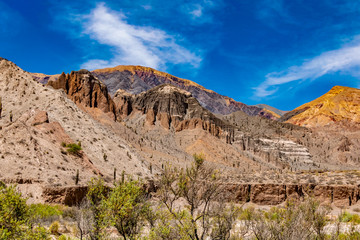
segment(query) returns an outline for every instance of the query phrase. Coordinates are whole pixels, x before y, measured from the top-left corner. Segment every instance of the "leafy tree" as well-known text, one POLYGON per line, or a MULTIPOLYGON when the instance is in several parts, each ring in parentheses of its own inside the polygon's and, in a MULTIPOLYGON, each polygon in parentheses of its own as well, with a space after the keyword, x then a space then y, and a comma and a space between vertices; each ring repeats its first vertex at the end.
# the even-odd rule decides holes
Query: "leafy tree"
POLYGON ((26 204, 26 199, 22 198, 20 193, 17 192, 14 186, 6 187, 3 183, 0 186, 0 239, 20 238, 21 234, 21 226, 27 223, 28 213, 28 208, 26 204))
POLYGON ((107 215, 110 222, 118 231, 124 239, 135 239, 141 228, 145 223, 145 216, 150 210, 149 203, 146 202, 147 198, 143 186, 140 181, 135 181, 130 179, 129 181, 121 182, 117 183, 114 189, 110 193, 108 198, 104 201, 104 206, 107 211, 107 215))
POLYGON ((26 199, 22 198, 21 193, 17 192, 15 186, 10 186, 6 187, 1 181, 0 184, 0 240, 11 239, 33 240, 48 239, 48 234, 44 228, 38 227, 33 229, 30 223, 30 213, 29 208, 26 204, 26 199))
POLYGON ((103 203, 104 199, 108 196, 109 188, 104 185, 104 181, 100 178, 96 179, 94 177, 89 183, 89 187, 87 195, 87 199, 89 202, 90 209, 92 213, 93 218, 92 216, 93 221, 92 226, 92 230, 90 234, 90 238, 96 240, 100 240, 103 233, 104 223, 105 212, 103 208, 103 203))

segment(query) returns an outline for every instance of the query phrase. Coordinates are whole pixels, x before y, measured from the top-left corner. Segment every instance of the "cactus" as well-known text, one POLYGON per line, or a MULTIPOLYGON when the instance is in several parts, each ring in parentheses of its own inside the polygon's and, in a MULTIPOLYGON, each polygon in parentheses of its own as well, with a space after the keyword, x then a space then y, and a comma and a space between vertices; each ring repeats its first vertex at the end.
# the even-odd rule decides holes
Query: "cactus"
POLYGON ((105 152, 103 154, 103 158, 106 163, 107 160, 107 156, 105 152))
POLYGON ((0 117, 1 119, 2 107, 2 98, 0 96, 0 117))
POLYGON ((125 172, 123 169, 121 176, 121 183, 124 183, 125 181, 125 172))
POLYGON ((77 185, 79 181, 79 170, 77 169, 75 180, 75 185, 77 185))
POLYGON ((116 180, 116 173, 117 169, 115 167, 114 169, 114 183, 116 180))
POLYGON ((151 174, 152 174, 152 164, 150 163, 149 169, 151 174))
POLYGON ((10 121, 11 123, 13 119, 13 115, 11 110, 10 112, 10 121))

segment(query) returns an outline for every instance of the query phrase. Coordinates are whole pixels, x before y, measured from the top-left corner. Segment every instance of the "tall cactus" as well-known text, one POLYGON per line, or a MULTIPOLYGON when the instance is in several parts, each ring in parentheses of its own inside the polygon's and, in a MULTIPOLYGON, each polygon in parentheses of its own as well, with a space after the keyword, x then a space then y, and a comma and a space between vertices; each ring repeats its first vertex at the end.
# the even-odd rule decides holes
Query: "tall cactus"
POLYGON ((0 96, 0 117, 1 119, 2 107, 2 98, 0 96))

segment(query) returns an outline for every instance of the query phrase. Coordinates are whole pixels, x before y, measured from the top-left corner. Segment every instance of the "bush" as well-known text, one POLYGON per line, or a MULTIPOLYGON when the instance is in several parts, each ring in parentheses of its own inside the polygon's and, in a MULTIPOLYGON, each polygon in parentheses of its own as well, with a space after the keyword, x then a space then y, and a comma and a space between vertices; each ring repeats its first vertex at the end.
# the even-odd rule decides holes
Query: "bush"
POLYGON ((26 199, 22 198, 21 194, 16 191, 14 186, 6 187, 3 183, 0 186, 0 237, 6 236, 5 239, 17 238, 20 234, 21 230, 20 231, 21 225, 25 224, 29 215, 28 208, 26 204, 26 199))
POLYGON ((54 218, 52 217, 57 217, 62 215, 63 213, 60 206, 44 204, 31 204, 29 208, 29 211, 32 219, 35 220, 46 220, 54 218))
POLYGON ((58 235, 59 233, 60 223, 57 221, 55 221, 50 225, 49 230, 51 233, 51 234, 58 235))
POLYGON ((15 186, 11 186, 7 187, 0 181, 0 239, 11 239, 34 240, 47 239, 47 233, 45 229, 40 227, 33 229, 30 223, 30 215, 31 213, 28 206, 26 204, 26 199, 22 198, 21 193, 16 191, 15 186))
POLYGON ((137 234, 141 231, 141 227, 144 226, 144 213, 149 211, 149 204, 145 201, 147 200, 145 191, 144 191, 142 183, 137 181, 130 180, 125 182, 119 182, 115 187, 110 193, 107 199, 105 199, 103 203, 108 217, 109 222, 114 226, 123 237, 125 239, 135 239, 137 234))
POLYGON ((67 149, 67 152, 74 155, 78 155, 79 157, 80 153, 80 152, 82 149, 80 145, 73 143, 69 144, 66 145, 67 149))
POLYGON ((339 217, 340 222, 347 222, 356 224, 360 224, 360 216, 356 214, 351 214, 348 212, 343 212, 339 217))
POLYGON ((71 238, 64 235, 60 235, 62 236, 59 236, 58 240, 70 240, 71 238))

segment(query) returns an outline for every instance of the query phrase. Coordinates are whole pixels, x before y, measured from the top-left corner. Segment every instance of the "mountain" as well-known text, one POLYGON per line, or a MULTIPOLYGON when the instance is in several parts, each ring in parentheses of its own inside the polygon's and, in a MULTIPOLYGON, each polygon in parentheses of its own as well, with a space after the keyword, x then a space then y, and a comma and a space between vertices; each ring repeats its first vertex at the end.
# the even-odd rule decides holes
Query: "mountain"
MULTIPOLYGON (((118 91, 114 96, 114 100, 117 104, 117 109, 124 109, 124 104, 128 110, 126 112, 127 115, 136 115, 136 111, 146 115, 146 124, 153 125, 158 122, 166 129, 174 128, 176 132, 189 128, 200 128, 211 133, 213 135, 219 137, 225 130, 234 129, 231 125, 226 123, 218 118, 208 110, 202 107, 197 100, 188 92, 168 84, 163 84, 141 93, 128 98, 129 94, 125 94, 122 90, 118 91)), ((124 111, 120 110, 119 114, 124 115, 124 111)))
MULTIPOLYGON (((92 177, 102 177, 109 187, 113 184, 114 178, 123 172, 142 179, 150 186, 166 165, 182 168, 193 162, 193 154, 203 154, 207 164, 220 172, 234 198, 246 200, 248 195, 256 196, 251 198, 254 203, 263 204, 280 204, 279 191, 286 191, 285 196, 290 196, 292 189, 307 189, 309 184, 319 192, 317 184, 329 184, 336 178, 336 185, 347 184, 352 186, 360 184, 354 174, 333 173, 328 170, 340 170, 359 169, 360 137, 357 131, 350 132, 330 130, 322 131, 277 121, 259 116, 250 116, 241 110, 227 115, 215 114, 203 107, 200 101, 191 92, 170 83, 157 85, 149 89, 136 94, 119 89, 114 92, 93 73, 86 70, 74 71, 68 74, 63 73, 57 77, 48 79, 46 84, 42 84, 13 63, 4 59, 0 59, 0 94, 3 108, 0 120, 0 169, 0 181, 18 184, 18 188, 28 197, 30 202, 43 202, 77 204, 86 192, 86 184, 92 177), (72 143, 82 147, 76 154, 68 151, 72 143), (326 177, 311 174, 313 170, 326 172, 326 177), (80 183, 75 186, 75 176, 79 170, 80 183)), ((188 82, 184 82, 192 89, 201 90, 201 86, 188 82)), ((140 84, 145 82, 134 75, 132 79, 140 84)), ((348 194, 340 199, 348 201, 348 194)), ((124 73, 130 74, 127 69, 124 73)))
POLYGON ((338 86, 334 86, 331 90, 322 96, 291 111, 282 116, 281 121, 308 127, 320 127, 328 125, 350 125, 355 127, 359 127, 360 119, 360 89, 338 86))
POLYGON ((49 81, 54 81, 60 77, 60 74, 51 75, 47 75, 42 73, 31 73, 32 77, 39 82, 43 84, 45 84, 49 81))
MULTIPOLYGON (((164 84, 170 84, 190 92, 205 108, 216 114, 228 114, 237 111, 242 111, 252 116, 259 115, 267 118, 276 119, 280 118, 281 114, 275 112, 275 108, 271 108, 270 106, 264 107, 252 106, 244 104, 226 96, 221 95, 194 82, 186 79, 179 78, 164 72, 158 71, 149 67, 135 66, 123 66, 122 65, 112 68, 99 69, 92 71, 92 74, 105 84, 108 88, 109 93, 113 96, 119 89, 123 90, 132 94, 137 94, 148 90, 154 87, 164 84)), ((57 79, 60 75, 48 75, 37 73, 33 74, 34 79, 44 84, 51 80, 57 79)))
MULTIPOLYGON (((77 104, 69 98, 65 91, 45 86, 33 80, 32 76, 8 60, 0 59, 0 93, 3 108, 0 120, 0 156, 2 160, 0 164, 1 171, 0 180, 7 183, 19 183, 18 188, 24 191, 25 195, 32 198, 28 201, 46 201, 47 197, 42 195, 51 188, 64 187, 71 187, 75 185, 74 179, 76 172, 80 172, 80 185, 84 185, 93 177, 101 176, 108 182, 112 182, 114 169, 144 176, 150 175, 145 161, 139 156, 136 149, 130 146, 129 142, 116 132, 110 126, 97 121, 93 116, 107 120, 102 122, 114 122, 113 118, 100 110, 96 110, 94 105, 88 109, 92 108, 91 115, 79 107, 84 101, 77 104), (65 144, 77 143, 81 143, 82 150, 75 154, 69 153, 65 144), (108 156, 104 161, 104 154, 108 156)), ((118 130, 125 127, 119 124, 118 130)), ((58 196, 62 196, 58 190, 58 196)), ((83 98, 84 94, 78 97, 83 98)))
POLYGON ((274 115, 275 116, 279 118, 284 115, 284 114, 288 112, 289 111, 285 111, 277 109, 274 107, 264 104, 256 104, 258 105, 254 105, 265 110, 267 110, 273 113, 274 115))
POLYGON ((139 66, 116 66, 118 67, 94 70, 92 73, 108 86, 110 94, 114 94, 118 89, 122 89, 130 93, 135 94, 148 90, 154 87, 165 83, 174 85, 191 93, 200 103, 204 107, 214 113, 219 114, 229 114, 229 113, 241 110, 250 115, 261 115, 270 118, 276 118, 270 113, 256 106, 249 106, 243 103, 238 102, 231 98, 221 95, 198 84, 192 81, 180 78, 174 76, 151 68, 139 66))

